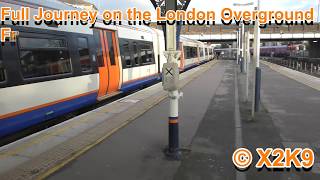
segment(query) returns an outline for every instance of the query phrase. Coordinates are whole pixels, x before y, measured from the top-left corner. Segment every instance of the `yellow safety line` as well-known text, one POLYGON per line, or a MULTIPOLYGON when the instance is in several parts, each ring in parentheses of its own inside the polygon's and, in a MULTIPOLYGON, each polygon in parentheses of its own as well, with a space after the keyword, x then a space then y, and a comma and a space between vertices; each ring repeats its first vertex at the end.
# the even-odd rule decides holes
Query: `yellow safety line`
POLYGON ((64 132, 70 128, 79 124, 84 123, 89 120, 87 119, 82 119, 80 120, 71 122, 71 123, 66 125, 59 129, 52 132, 39 135, 33 138, 32 139, 32 140, 25 142, 22 143, 22 145, 17 145, 19 146, 12 150, 11 151, 11 148, 9 152, 5 152, 8 150, 4 150, 3 152, 0 152, 0 159, 3 158, 5 158, 9 156, 14 156, 20 153, 26 149, 36 144, 38 144, 54 136, 56 136, 64 132))
MULTIPOLYGON (((166 95, 157 100, 155 103, 140 113, 132 117, 128 120, 126 121, 118 127, 117 127, 113 129, 108 133, 91 144, 86 147, 85 147, 76 153, 75 153, 64 161, 56 165, 48 170, 44 173, 39 175, 36 179, 41 180, 46 178, 66 165, 72 161, 76 159, 86 152, 100 143, 109 137, 113 134, 127 125, 137 118, 142 115, 150 109, 161 102, 162 101, 168 96, 166 95)), ((217 61, 214 61, 207 69, 197 76, 201 75, 202 74, 207 71, 217 63, 217 61)), ((190 81, 191 82, 194 78, 191 78, 190 81)), ((187 85, 188 83, 184 84, 187 85)))
MULTIPOLYGON (((43 179, 49 176, 63 167, 70 162, 77 158, 109 137, 116 132, 124 127, 137 118, 162 101, 167 97, 167 95, 163 95, 165 96, 159 98, 156 102, 153 102, 151 106, 147 108, 140 113, 134 116, 127 120, 118 127, 116 127, 109 132, 105 135, 98 139, 93 143, 85 147, 76 153, 75 153, 64 161, 56 165, 52 168, 51 168, 44 173, 39 175, 36 179, 43 179)), ((25 142, 21 145, 14 149, 9 151, 10 152, 5 152, 6 150, 2 152, 0 152, 0 159, 3 158, 16 155, 28 148, 34 145, 42 142, 47 139, 51 137, 56 136, 64 132, 68 129, 73 127, 74 126, 79 124, 84 123, 90 119, 81 117, 82 119, 75 121, 72 122, 53 132, 45 134, 44 135, 35 137, 30 141, 25 142)), ((215 65, 218 61, 214 61, 206 70, 201 73, 201 74, 205 72, 215 65)), ((190 82, 196 77, 189 79, 189 83, 190 82)), ((199 77, 200 74, 195 75, 199 77)), ((197 71, 191 74, 191 75, 197 72, 197 71)), ((187 82, 184 86, 188 84, 187 82)), ((200 68, 198 71, 201 70, 200 68)))

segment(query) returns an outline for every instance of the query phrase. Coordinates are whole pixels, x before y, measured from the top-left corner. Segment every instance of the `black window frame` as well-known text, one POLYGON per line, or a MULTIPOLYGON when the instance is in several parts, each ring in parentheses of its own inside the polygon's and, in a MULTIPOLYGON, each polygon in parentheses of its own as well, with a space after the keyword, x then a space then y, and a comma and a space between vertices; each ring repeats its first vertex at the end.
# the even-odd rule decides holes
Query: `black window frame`
POLYGON ((74 32, 55 30, 46 29, 30 27, 7 25, 15 31, 19 31, 18 41, 19 37, 44 38, 63 38, 67 40, 68 48, 68 52, 70 56, 71 60, 72 69, 72 73, 64 74, 59 74, 51 76, 38 77, 27 79, 23 78, 22 73, 20 62, 20 57, 18 43, 14 43, 6 42, 2 48, 2 54, 4 62, 4 66, 6 71, 6 81, 3 83, 0 82, 0 88, 4 88, 30 84, 39 83, 48 81, 59 80, 67 78, 79 77, 81 76, 95 74, 99 72, 99 68, 97 55, 96 50, 98 48, 98 44, 96 42, 96 33, 93 29, 93 35, 91 34, 78 33, 74 32), (92 72, 81 72, 80 65, 78 61, 78 57, 76 39, 79 36, 88 38, 91 58, 93 68, 92 72))
POLYGON ((93 37, 95 45, 95 49, 94 52, 95 50, 94 54, 96 55, 94 55, 96 59, 96 66, 99 67, 104 67, 105 65, 103 54, 103 50, 104 51, 101 43, 100 34, 100 30, 96 29, 94 29, 93 32, 93 37))
POLYGON ((122 68, 125 69, 131 68, 144 66, 151 65, 155 64, 155 60, 154 47, 153 42, 149 41, 145 41, 129 39, 125 38, 119 38, 120 55, 122 64, 122 68), (147 63, 143 63, 142 60, 141 54, 142 52, 141 47, 145 46, 147 43, 150 47, 152 52, 151 57, 152 55, 151 61, 147 63), (129 44, 129 54, 131 62, 131 66, 127 66, 126 60, 122 57, 124 57, 122 50, 123 51, 122 43, 124 42, 128 42, 129 44), (137 50, 136 55, 137 53, 138 62, 137 64, 135 60, 134 44, 135 45, 136 45, 137 50))
POLYGON ((130 44, 132 48, 132 50, 130 52, 132 60, 132 63, 133 67, 139 67, 141 63, 141 55, 139 46, 139 42, 137 41, 132 41, 130 44), (137 57, 136 57, 135 58, 135 54, 137 54, 137 57), (138 59, 137 60, 139 61, 136 61, 136 58, 138 59), (136 47, 136 51, 135 49, 134 47, 136 47))
POLYGON ((3 74, 4 79, 2 81, 0 78, 0 84, 5 84, 7 81, 7 76, 6 69, 4 64, 4 60, 2 50, 2 44, 0 44, 0 73, 4 73, 3 74))
POLYGON ((115 66, 116 64, 116 56, 115 51, 116 47, 114 45, 113 41, 114 41, 113 37, 112 32, 106 31, 106 39, 108 43, 105 45, 108 46, 109 53, 110 59, 110 64, 111 66, 115 66))
POLYGON ((140 56, 140 62, 142 65, 143 66, 148 65, 155 64, 154 61, 155 61, 154 54, 153 42, 146 41, 144 42, 145 41, 141 41, 139 42, 140 56), (143 62, 143 61, 142 55, 143 49, 146 54, 146 56, 149 56, 150 54, 148 53, 147 52, 147 51, 151 51, 151 56, 151 61, 147 62, 143 62), (144 46, 148 48, 142 49, 142 48, 144 46))
MULTIPOLYGON (((64 36, 48 34, 39 34, 28 32, 24 32, 26 33, 20 33, 18 38, 17 41, 18 61, 20 73, 22 80, 28 83, 28 82, 39 81, 45 80, 53 78, 54 79, 58 79, 72 76, 74 73, 74 66, 71 53, 70 50, 68 38, 64 36), (21 58, 21 52, 22 50, 19 44, 20 38, 29 38, 48 39, 61 39, 65 41, 66 43, 66 47, 64 48, 60 48, 65 50, 68 52, 70 60, 70 65, 71 71, 67 73, 58 74, 52 75, 41 76, 35 77, 24 77, 24 76, 22 72, 22 66, 20 56, 21 58)), ((24 48, 27 49, 29 48, 24 48)))
POLYGON ((79 57, 79 59, 80 69, 81 73, 89 73, 93 72, 94 67, 92 59, 92 55, 90 51, 90 43, 88 37, 81 36, 77 36, 79 37, 76 37, 77 45, 77 49, 79 57), (82 69, 80 61, 81 59, 81 55, 79 49, 80 51, 79 43, 79 39, 85 39, 87 43, 88 55, 88 56, 90 63, 90 68, 91 66, 90 70, 84 71, 82 69))
POLYGON ((198 47, 190 46, 184 46, 185 59, 190 59, 197 58, 198 56, 198 47))
POLYGON ((122 67, 130 68, 133 67, 133 63, 130 51, 130 41, 128 39, 120 38, 119 37, 119 42, 120 56, 122 64, 122 67), (127 52, 126 50, 124 54, 122 51, 123 51, 123 42, 125 42, 127 46, 127 52), (130 58, 128 62, 130 62, 130 65, 127 64, 127 59, 124 57, 126 57, 129 56, 129 58, 130 58))

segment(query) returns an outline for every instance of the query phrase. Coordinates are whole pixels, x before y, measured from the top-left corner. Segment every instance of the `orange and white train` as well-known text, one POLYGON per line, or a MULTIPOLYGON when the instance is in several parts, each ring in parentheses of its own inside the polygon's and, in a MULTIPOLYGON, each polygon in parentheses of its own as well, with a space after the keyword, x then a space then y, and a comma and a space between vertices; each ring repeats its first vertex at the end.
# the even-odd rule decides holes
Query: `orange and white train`
MULTIPOLYGON (((28 26, 14 26, 6 25, 20 32, 16 44, 5 43, 0 46, 0 138, 9 135, 45 121, 50 120, 83 107, 91 105, 119 93, 136 90, 144 86, 161 80, 162 65, 167 61, 164 56, 165 46, 164 36, 162 31, 145 26, 130 26, 126 25, 116 26, 107 26, 98 21, 93 29, 86 26, 48 26, 44 24, 37 26, 31 21, 28 26)), ((214 55, 213 49, 201 42, 187 39, 182 37, 179 45, 182 52, 179 62, 181 72, 213 59, 214 55)), ((0 6, 8 6, 18 10, 21 6, 29 6, 34 14, 39 5, 50 10, 57 6, 66 9, 73 8, 57 1, 37 1, 37 4, 30 0, 19 1, 13 0, 1 0, 0 6)))

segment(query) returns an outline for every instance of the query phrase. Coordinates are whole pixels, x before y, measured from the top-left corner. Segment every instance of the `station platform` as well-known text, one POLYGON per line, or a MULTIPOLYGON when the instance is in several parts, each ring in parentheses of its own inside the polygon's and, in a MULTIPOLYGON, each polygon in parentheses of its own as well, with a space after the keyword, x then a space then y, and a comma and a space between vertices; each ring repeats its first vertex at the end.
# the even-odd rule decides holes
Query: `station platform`
MULTIPOLYGON (((251 103, 244 100, 244 83, 245 75, 239 72, 238 67, 234 61, 213 61, 186 72, 181 75, 180 87, 184 94, 180 102, 180 143, 183 153, 182 159, 178 161, 171 161, 166 158, 163 151, 167 144, 168 134, 168 113, 169 107, 166 93, 160 83, 53 127, 0 148, 0 179, 137 179, 141 180, 156 179, 265 179, 320 179, 320 154, 319 128, 320 86, 319 79, 276 65, 264 61, 262 67, 262 108, 253 121, 250 117, 251 103), (300 171, 295 169, 285 170, 258 170, 252 167, 247 171, 242 172, 236 170, 232 162, 232 153, 238 147, 246 147, 253 151, 257 148, 307 147, 313 149, 316 155, 315 165, 311 171, 300 171)), ((254 162, 258 161, 255 156, 254 162)))

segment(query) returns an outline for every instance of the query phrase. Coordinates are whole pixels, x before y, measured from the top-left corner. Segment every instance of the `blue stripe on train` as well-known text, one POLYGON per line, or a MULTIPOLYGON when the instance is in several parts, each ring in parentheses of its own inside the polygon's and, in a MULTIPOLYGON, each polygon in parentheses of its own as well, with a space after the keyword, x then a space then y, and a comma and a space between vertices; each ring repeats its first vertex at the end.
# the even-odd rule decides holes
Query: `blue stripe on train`
MULTIPOLYGON (((50 106, 31 111, 17 116, 0 120, 0 137, 3 137, 40 123, 57 117, 71 112, 83 107, 96 103, 97 93, 92 94, 88 95, 57 104, 50 106)), ((141 87, 141 86, 150 84, 156 81, 161 81, 161 74, 159 74, 129 83, 125 84, 121 87, 121 91, 124 92, 135 90, 141 87)), ((198 64, 193 64, 185 67, 184 72, 194 67, 198 66, 198 64)), ((204 61, 200 64, 205 63, 204 61)))
POLYGON ((187 71, 199 65, 195 63, 196 64, 185 65, 187 66, 185 66, 183 71, 187 71))
POLYGON ((46 107, 35 110, 13 117, 1 120, 0 121, 0 137, 5 137, 3 136, 9 135, 22 130, 29 127, 62 115, 73 111, 91 104, 92 104, 96 103, 97 93, 94 93, 74 99, 70 100, 46 107))
POLYGON ((155 76, 151 76, 140 80, 137 80, 133 82, 123 84, 120 90, 123 92, 127 92, 141 88, 141 86, 150 84, 152 83, 160 80, 160 76, 158 75, 153 75, 155 76))
MULTIPOLYGON (((83 107, 96 103, 97 93, 92 94, 88 95, 57 104, 50 106, 38 109, 13 117, 0 120, 0 137, 3 137, 9 135, 27 128, 40 123, 60 116, 71 112, 83 107)), ((121 89, 121 91, 126 92, 138 89, 143 85, 146 85, 159 80, 159 75, 154 75, 156 76, 151 76, 144 79, 138 80, 124 85, 121 89)))

